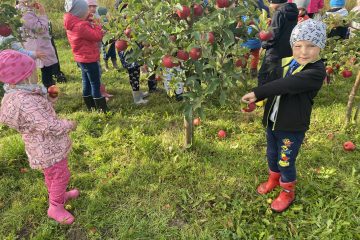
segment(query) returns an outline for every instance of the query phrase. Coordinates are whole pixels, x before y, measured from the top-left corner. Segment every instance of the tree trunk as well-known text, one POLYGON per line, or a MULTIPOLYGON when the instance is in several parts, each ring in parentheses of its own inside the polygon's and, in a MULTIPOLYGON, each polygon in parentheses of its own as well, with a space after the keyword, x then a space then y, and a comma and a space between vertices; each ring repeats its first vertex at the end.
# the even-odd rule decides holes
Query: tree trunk
POLYGON ((345 127, 346 127, 350 124, 351 120, 352 110, 356 93, 360 85, 360 72, 359 70, 354 84, 350 93, 347 105, 346 118, 345 127))
POLYGON ((185 138, 185 148, 187 148, 191 147, 194 139, 193 124, 193 118, 191 115, 191 119, 190 117, 189 122, 184 116, 184 120, 185 138))

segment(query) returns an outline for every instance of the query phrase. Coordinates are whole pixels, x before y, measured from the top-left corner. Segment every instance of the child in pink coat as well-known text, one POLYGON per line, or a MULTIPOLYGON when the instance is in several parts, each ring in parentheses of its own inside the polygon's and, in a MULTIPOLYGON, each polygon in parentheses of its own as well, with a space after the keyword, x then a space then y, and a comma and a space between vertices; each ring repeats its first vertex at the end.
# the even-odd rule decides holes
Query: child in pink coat
POLYGON ((18 7, 22 11, 23 28, 22 26, 23 36, 25 41, 24 44, 26 50, 37 52, 35 51, 39 51, 45 53, 45 57, 40 60, 37 60, 37 66, 41 69, 42 75, 42 81, 44 85, 48 88, 55 84, 53 77, 58 60, 56 55, 55 50, 51 42, 51 37, 49 33, 49 21, 44 8, 40 3, 29 1, 31 0, 20 0, 18 7))
POLYGON ((71 148, 71 141, 68 135, 72 130, 76 129, 76 122, 58 119, 54 110, 53 104, 57 99, 49 97, 45 88, 37 84, 38 81, 36 71, 35 62, 32 58, 28 56, 13 50, 5 50, 0 52, 0 81, 4 83, 5 94, 2 100, 0 110, 0 123, 7 125, 15 129, 20 133, 25 144, 25 149, 31 168, 42 170, 44 174, 49 196, 49 201, 48 216, 60 223, 66 224, 70 224, 75 220, 71 213, 64 209, 64 204, 68 199, 77 198, 80 192, 76 189, 66 192, 67 187, 70 177, 67 156, 71 148))

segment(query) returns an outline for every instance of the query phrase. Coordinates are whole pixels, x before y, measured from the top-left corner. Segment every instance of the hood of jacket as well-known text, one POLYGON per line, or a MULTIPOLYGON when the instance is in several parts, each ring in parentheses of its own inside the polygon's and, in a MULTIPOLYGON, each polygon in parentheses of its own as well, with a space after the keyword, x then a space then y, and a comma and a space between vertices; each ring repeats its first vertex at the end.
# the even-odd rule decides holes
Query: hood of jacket
POLYGON ((289 21, 293 21, 297 20, 299 12, 298 11, 296 4, 292 3, 286 3, 279 7, 278 11, 282 12, 286 17, 289 21))

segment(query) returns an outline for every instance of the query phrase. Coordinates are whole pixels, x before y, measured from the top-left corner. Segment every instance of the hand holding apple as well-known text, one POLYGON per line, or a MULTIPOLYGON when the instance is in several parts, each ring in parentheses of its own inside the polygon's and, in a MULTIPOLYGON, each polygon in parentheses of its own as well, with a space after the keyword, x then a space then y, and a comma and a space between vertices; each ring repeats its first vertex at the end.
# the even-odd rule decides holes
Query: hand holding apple
POLYGON ((53 85, 49 87, 48 90, 48 95, 52 98, 57 98, 59 93, 59 88, 55 85, 53 85))
POLYGON ((255 102, 257 99, 254 92, 252 92, 245 94, 241 99, 241 101, 248 104, 251 103, 255 102))

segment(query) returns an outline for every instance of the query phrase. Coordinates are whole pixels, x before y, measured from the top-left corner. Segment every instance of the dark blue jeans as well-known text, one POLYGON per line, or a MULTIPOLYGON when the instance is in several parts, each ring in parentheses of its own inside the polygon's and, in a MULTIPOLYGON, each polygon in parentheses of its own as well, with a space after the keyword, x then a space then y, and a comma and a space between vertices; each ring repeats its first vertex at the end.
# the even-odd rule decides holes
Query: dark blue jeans
POLYGON ((91 63, 78 63, 79 67, 81 68, 82 74, 82 78, 83 96, 90 96, 90 95, 94 98, 101 98, 102 96, 100 92, 100 79, 101 75, 100 70, 100 66, 98 62, 95 62, 91 63))
POLYGON ((269 169, 274 172, 281 172, 281 182, 292 182, 296 180, 296 168, 295 164, 298 153, 305 136, 305 131, 297 131, 293 132, 287 131, 282 131, 272 130, 272 123, 270 120, 268 127, 266 131, 267 143, 267 157, 269 169))

